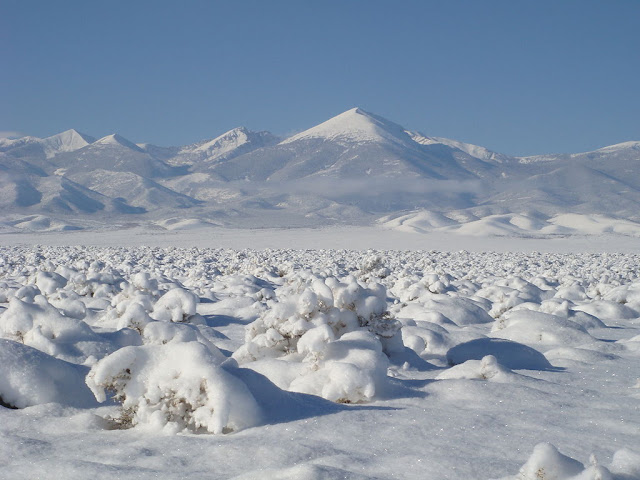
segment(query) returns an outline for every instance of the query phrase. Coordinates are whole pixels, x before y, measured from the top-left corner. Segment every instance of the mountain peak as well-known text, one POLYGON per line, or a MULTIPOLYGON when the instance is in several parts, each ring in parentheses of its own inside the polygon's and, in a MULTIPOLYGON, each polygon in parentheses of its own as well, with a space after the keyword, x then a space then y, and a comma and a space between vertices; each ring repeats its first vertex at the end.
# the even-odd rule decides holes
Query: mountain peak
POLYGON ((240 146, 248 142, 249 140, 250 132, 244 127, 236 127, 211 140, 206 141, 197 147, 193 152, 205 152, 215 150, 220 150, 224 152, 240 146))
POLYGON ((354 107, 342 113, 341 115, 363 115, 368 116, 370 115, 359 107, 354 107))
POLYGON ((107 145, 120 146, 137 151, 142 151, 140 147, 135 144, 127 139, 116 133, 108 135, 94 142, 94 145, 107 145))
POLYGON ((404 144, 411 140, 402 127, 384 118, 365 111, 358 107, 354 107, 318 125, 291 137, 282 142, 282 144, 290 143, 304 139, 318 139, 364 143, 372 142, 377 143, 386 143, 391 142, 404 144))
POLYGON ((92 143, 97 140, 93 137, 88 135, 80 132, 74 129, 69 129, 65 131, 53 136, 48 138, 60 137, 63 138, 70 138, 81 139, 87 143, 92 143))
POLYGON ((51 158, 59 153, 75 151, 88 145, 95 142, 95 138, 89 136, 81 133, 74 129, 70 129, 60 133, 46 138, 42 140, 42 143, 46 157, 51 158))
POLYGON ((180 150, 181 154, 193 155, 201 161, 212 162, 216 160, 228 159, 254 150, 263 147, 278 143, 280 139, 266 131, 255 132, 241 126, 232 129, 213 139, 202 141, 192 145, 185 146, 180 150))

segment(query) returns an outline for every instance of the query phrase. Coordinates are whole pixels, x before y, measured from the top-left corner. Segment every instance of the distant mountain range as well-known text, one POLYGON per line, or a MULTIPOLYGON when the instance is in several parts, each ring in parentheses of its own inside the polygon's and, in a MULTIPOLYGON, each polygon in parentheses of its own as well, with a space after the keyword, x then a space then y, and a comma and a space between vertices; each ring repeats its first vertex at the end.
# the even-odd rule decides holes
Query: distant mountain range
POLYGON ((99 225, 151 224, 159 229, 206 224, 251 227, 379 223, 386 227, 416 231, 453 230, 471 234, 546 235, 613 232, 636 235, 640 230, 640 161, 640 142, 628 142, 585 153, 513 157, 477 146, 412 131, 376 115, 354 108, 285 140, 266 132, 254 132, 239 127, 213 139, 177 148, 135 143, 116 134, 97 139, 71 130, 46 138, 0 139, 0 220, 3 230, 86 228, 99 225))

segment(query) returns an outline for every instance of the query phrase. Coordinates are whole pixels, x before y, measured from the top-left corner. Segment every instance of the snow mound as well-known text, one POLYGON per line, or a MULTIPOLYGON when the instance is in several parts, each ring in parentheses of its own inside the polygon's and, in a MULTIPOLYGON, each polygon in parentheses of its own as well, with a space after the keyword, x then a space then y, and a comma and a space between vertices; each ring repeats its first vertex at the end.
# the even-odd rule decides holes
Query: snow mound
POLYGON ((72 364, 55 358, 39 350, 11 340, 0 339, 0 363, 4 372, 0 376, 0 400, 5 404, 19 408, 53 402, 76 407, 87 407, 95 405, 95 401, 84 382, 89 367, 72 364))
POLYGON ((215 224, 196 218, 172 218, 168 219, 164 219, 154 223, 157 225, 169 231, 184 230, 199 229, 213 226, 215 224))
POLYGON ((453 366, 436 377, 437 380, 460 379, 478 379, 502 382, 509 381, 510 377, 514 376, 513 372, 498 363, 497 359, 492 355, 488 355, 479 360, 468 360, 461 364, 453 366))
POLYGON ((495 357, 500 364, 510 369, 545 370, 553 368, 545 356, 535 349, 523 344, 507 340, 496 338, 480 338, 459 344, 449 350, 446 354, 447 361, 449 365, 457 365, 472 360, 479 360, 488 355, 495 357))
MULTIPOLYGON (((481 307, 470 299, 450 296, 445 294, 432 293, 423 285, 416 288, 407 289, 405 293, 413 300, 407 304, 403 303, 396 305, 391 309, 396 317, 400 319, 405 318, 413 319, 417 321, 426 321, 443 325, 451 325, 464 326, 490 323, 495 320, 481 307)), ((437 289, 441 288, 443 282, 435 282, 427 288, 437 289)), ((398 288, 395 284, 393 291, 398 293, 398 288)))
POLYGON ((528 460, 521 468, 519 474, 513 480, 614 480, 614 478, 636 478, 627 475, 622 472, 624 476, 618 477, 614 477, 609 469, 600 465, 592 454, 589 466, 585 467, 582 463, 578 461, 560 453, 554 445, 547 443, 540 443, 534 447, 534 451, 528 460))
POLYGON ((212 350, 197 342, 124 347, 99 361, 91 370, 85 381, 100 403, 106 401, 108 393, 113 393, 114 399, 122 404, 122 412, 117 421, 122 428, 141 424, 153 429, 173 433, 185 430, 196 432, 227 433, 258 425, 262 415, 259 406, 245 384, 221 366, 225 359, 224 355, 217 349, 212 350))
POLYGON ((594 316, 604 321, 611 321, 619 319, 632 319, 640 317, 640 309, 637 310, 624 304, 608 300, 597 300, 585 305, 579 305, 573 308, 574 310, 594 316))
POLYGON ((530 345, 542 347, 563 346, 579 346, 592 343, 596 340, 582 326, 575 322, 558 316, 527 310, 509 311, 495 323, 491 331, 492 336, 530 345))

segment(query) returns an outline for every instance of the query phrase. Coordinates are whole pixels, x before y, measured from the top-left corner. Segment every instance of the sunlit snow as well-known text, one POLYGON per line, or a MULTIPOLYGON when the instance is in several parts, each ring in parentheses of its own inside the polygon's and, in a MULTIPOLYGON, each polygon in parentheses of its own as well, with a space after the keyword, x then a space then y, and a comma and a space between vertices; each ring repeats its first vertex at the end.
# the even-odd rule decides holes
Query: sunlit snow
POLYGON ((640 256, 632 253, 503 253, 421 250, 216 249, 200 247, 14 246, 0 248, 0 387, 2 478, 248 478, 557 479, 640 479, 640 256))

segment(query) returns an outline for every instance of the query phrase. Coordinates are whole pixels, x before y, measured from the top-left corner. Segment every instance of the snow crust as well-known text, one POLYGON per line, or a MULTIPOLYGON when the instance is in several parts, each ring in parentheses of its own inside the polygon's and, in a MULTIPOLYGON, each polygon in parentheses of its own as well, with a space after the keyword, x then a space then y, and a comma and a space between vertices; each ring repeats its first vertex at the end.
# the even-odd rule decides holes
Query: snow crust
POLYGON ((640 256, 632 253, 516 253, 367 250, 241 250, 200 248, 25 246, 0 246, 0 422, 3 477, 135 477, 297 478, 391 478, 602 479, 629 480, 640 476, 640 377, 637 366, 640 349, 640 256))

